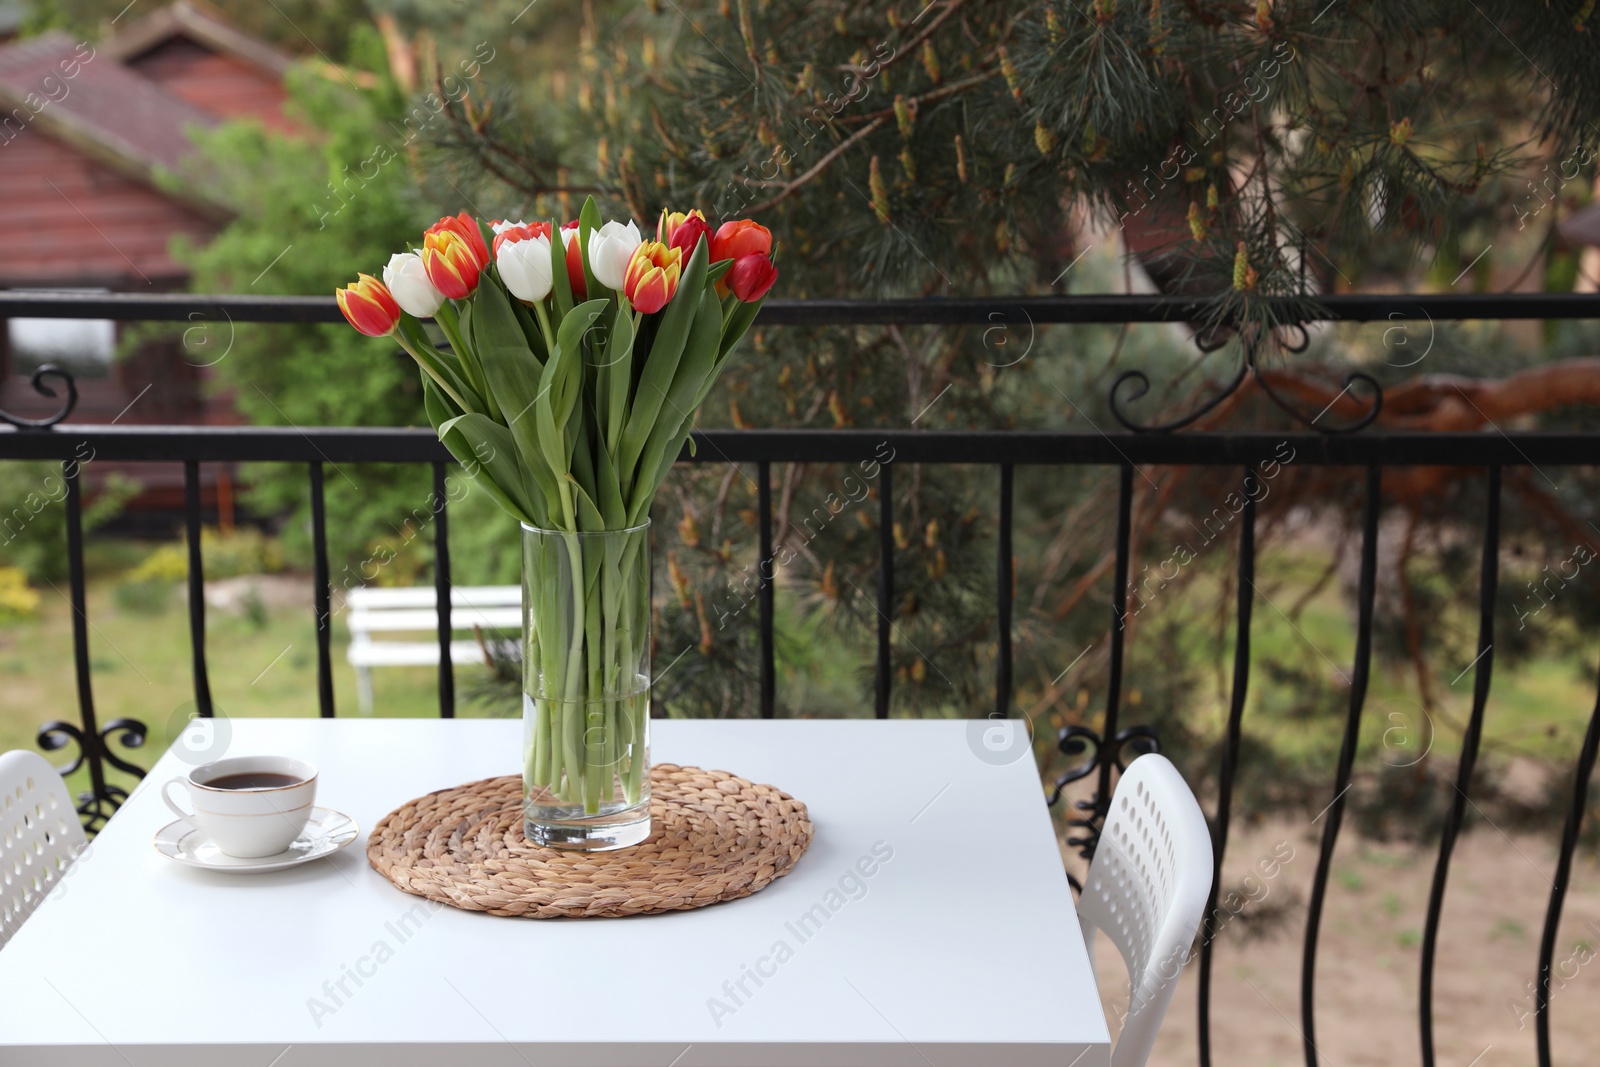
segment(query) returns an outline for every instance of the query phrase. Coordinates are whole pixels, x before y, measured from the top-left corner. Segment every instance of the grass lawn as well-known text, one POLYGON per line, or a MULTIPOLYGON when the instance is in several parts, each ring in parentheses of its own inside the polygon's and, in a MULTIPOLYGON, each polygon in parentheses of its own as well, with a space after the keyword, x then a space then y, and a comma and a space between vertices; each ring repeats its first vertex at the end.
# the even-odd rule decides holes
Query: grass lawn
MULTIPOLYGON (((89 637, 94 705, 101 726, 124 715, 144 722, 151 730, 145 747, 130 754, 131 762, 149 768, 193 715, 194 700, 188 618, 184 603, 177 599, 158 615, 127 611, 114 604, 110 582, 90 577, 88 601, 89 637)), ((207 662, 213 702, 218 712, 235 717, 301 717, 318 715, 316 676, 316 633, 307 579, 306 605, 272 607, 252 618, 240 612, 207 611, 207 662)), ((0 749, 35 748, 38 726, 55 718, 76 723, 79 717, 71 631, 71 609, 62 584, 60 594, 45 585, 37 618, 0 627, 0 749)), ((437 715, 436 670, 429 668, 382 668, 374 671, 375 714, 390 717, 416 717, 437 715)), ((332 659, 336 707, 340 715, 358 715, 355 674, 345 658, 349 630, 337 615, 333 622, 332 659)), ((487 668, 456 665, 458 713, 466 717, 485 714, 463 701, 463 688, 487 668)), ((128 777, 112 771, 111 781, 130 788, 128 777)), ((87 781, 82 772, 71 781, 75 791, 87 781)))

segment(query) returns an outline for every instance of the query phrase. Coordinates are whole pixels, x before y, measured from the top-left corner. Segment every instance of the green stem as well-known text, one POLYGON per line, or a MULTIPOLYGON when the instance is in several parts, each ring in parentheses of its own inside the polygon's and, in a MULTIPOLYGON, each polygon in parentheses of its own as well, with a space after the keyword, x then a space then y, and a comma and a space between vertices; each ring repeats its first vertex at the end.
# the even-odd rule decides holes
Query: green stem
POLYGON ((412 357, 421 369, 465 412, 477 410, 465 401, 462 397, 413 347, 403 336, 396 332, 393 337, 412 357))
POLYGON ((608 558, 601 572, 602 602, 604 612, 601 693, 607 694, 603 707, 605 718, 604 750, 601 754, 604 768, 605 785, 604 792, 606 799, 610 798, 617 768, 616 763, 621 751, 622 738, 619 734, 616 701, 612 694, 616 693, 620 668, 617 658, 617 626, 616 583, 619 576, 613 571, 608 558))
MULTIPOLYGON (((642 647, 641 614, 648 606, 635 571, 647 543, 642 535, 589 539, 573 528, 550 531, 528 555, 526 564, 538 617, 529 619, 529 660, 541 669, 530 673, 529 693, 535 693, 529 760, 530 784, 548 789, 562 806, 582 804, 585 815, 595 815, 620 801, 631 807, 642 799, 647 766, 645 738, 649 712, 648 695, 638 693, 635 658, 642 647), (562 581, 570 582, 570 593, 559 588, 562 581)), ((564 524, 574 526, 576 501, 568 486, 561 485, 564 524)))
POLYGON ((538 321, 547 346, 547 352, 553 355, 556 350, 556 341, 543 301, 537 301, 532 306, 538 321))
POLYGON ((599 811, 602 780, 605 772, 605 749, 607 738, 606 708, 602 698, 605 691, 603 683, 603 647, 600 597, 586 602, 585 630, 586 642, 587 685, 583 694, 582 712, 585 730, 583 739, 585 760, 583 790, 585 814, 595 814, 599 811))
POLYGON ((464 371, 469 385, 484 398, 488 415, 497 421, 504 423, 504 417, 493 394, 489 389, 477 353, 466 344, 460 328, 460 314, 453 302, 447 300, 440 307, 433 319, 445 334, 464 371))
POLYGON ((558 482, 566 525, 563 536, 568 548, 568 562, 572 585, 572 601, 571 634, 563 683, 563 738, 567 768, 567 784, 564 792, 568 799, 576 799, 581 793, 584 762, 581 758, 583 719, 581 699, 585 612, 585 597, 581 541, 577 534, 573 500, 568 481, 558 482))

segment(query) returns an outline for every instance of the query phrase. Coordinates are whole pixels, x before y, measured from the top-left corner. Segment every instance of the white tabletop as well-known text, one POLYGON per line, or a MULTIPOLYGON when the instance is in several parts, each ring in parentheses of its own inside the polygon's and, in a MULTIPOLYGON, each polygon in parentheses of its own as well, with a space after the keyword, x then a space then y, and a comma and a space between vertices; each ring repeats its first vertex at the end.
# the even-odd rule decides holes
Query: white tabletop
POLYGON ((417 794, 517 769, 522 726, 516 721, 233 719, 226 755, 293 754, 319 765, 319 804, 353 815, 364 833, 337 856, 278 873, 227 875, 187 868, 157 853, 150 840, 171 818, 157 787, 190 767, 169 750, 55 891, 0 953, 0 1064, 34 1067, 547 1067, 734 1067, 871 1064, 875 1067, 1094 1067, 1109 1064, 1109 1037, 1032 759, 980 759, 965 721, 659 721, 653 724, 653 759, 726 770, 783 788, 808 804, 817 836, 794 870, 755 896, 695 911, 629 919, 530 921, 468 913, 401 893, 366 864, 365 836, 379 818, 417 794), (796 926, 819 903, 829 916, 796 926))

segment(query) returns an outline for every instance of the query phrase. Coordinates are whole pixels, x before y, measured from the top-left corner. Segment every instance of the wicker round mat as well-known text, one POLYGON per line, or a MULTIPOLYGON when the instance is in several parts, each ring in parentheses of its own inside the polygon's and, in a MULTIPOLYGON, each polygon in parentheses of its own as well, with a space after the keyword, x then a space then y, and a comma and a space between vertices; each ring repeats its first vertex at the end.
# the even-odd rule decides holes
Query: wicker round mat
POLYGON ((641 845, 609 852, 587 852, 531 847, 523 836, 521 777, 490 778, 438 791, 408 802, 379 821, 368 840, 369 863, 402 890, 464 909, 520 918, 615 917, 691 909, 753 894, 790 870, 808 847, 814 832, 804 804, 780 790, 719 771, 659 763, 651 768, 652 833, 641 845))

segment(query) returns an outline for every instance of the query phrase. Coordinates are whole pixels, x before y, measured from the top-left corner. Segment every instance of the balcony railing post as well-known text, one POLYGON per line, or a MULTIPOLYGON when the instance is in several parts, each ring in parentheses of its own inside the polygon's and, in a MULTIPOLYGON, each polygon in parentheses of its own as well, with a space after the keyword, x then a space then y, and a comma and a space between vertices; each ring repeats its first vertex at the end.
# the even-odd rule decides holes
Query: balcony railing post
POLYGON ((335 706, 331 659, 331 626, 330 581, 327 539, 323 464, 311 461, 308 465, 309 472, 313 535, 314 605, 316 620, 318 695, 320 716, 330 718, 335 716, 335 706))
POLYGON ((452 583, 447 503, 446 463, 433 463, 433 509, 435 517, 435 583, 438 645, 440 658, 437 678, 439 710, 441 718, 455 717, 455 691, 453 665, 452 583))
POLYGON ((875 678, 875 714, 878 719, 888 718, 892 691, 892 661, 891 634, 895 610, 894 555, 896 550, 894 525, 893 464, 885 461, 881 466, 879 493, 879 552, 880 560, 877 599, 877 654, 875 678))
POLYGON ((1014 576, 1013 569, 1013 490, 1014 464, 1002 463, 999 469, 999 499, 998 508, 996 596, 997 618, 997 645, 994 719, 1010 717, 1013 694, 1013 662, 1012 629, 1014 576))
POLYGON ((193 683, 197 713, 203 717, 213 717, 213 711, 206 659, 206 634, 199 462, 191 460, 184 463, 185 497, 185 525, 188 554, 187 588, 191 643, 193 683))
POLYGON ((44 751, 53 751, 75 743, 79 754, 57 770, 65 777, 86 766, 90 777, 90 789, 78 794, 76 811, 89 834, 98 831, 128 796, 125 790, 106 781, 106 765, 142 779, 144 770, 117 756, 109 746, 113 737, 128 748, 143 745, 148 731, 144 723, 130 718, 119 718, 100 728, 94 704, 88 634, 90 624, 87 612, 81 482, 82 463, 76 458, 63 462, 69 580, 68 598, 72 613, 73 657, 80 715, 78 724, 52 719, 37 730, 36 741, 44 751))
POLYGON ((758 537, 759 559, 758 571, 759 645, 759 712, 762 718, 773 718, 775 714, 775 651, 774 647, 775 609, 774 597, 776 577, 773 560, 772 502, 770 462, 758 462, 758 537))
POLYGON ((1211 1066, 1210 1029, 1210 996, 1214 941, 1216 934, 1223 862, 1227 847, 1235 779, 1242 738, 1242 718, 1248 690, 1251 647, 1251 625, 1255 587, 1255 533, 1257 500, 1261 493, 1260 474, 1254 466, 1245 467, 1243 482, 1244 505, 1240 515, 1239 550, 1236 578, 1236 629, 1232 689, 1219 773, 1217 809, 1212 825, 1213 843, 1213 879, 1200 929, 1201 941, 1198 964, 1197 1012, 1198 1016, 1197 1038, 1200 1067, 1211 1066))
POLYGON ((1477 654, 1473 662, 1474 686, 1472 707, 1462 741, 1453 790, 1442 831, 1424 926, 1420 968, 1419 997, 1420 1035, 1423 1067, 1434 1067, 1433 1012, 1433 982, 1438 931, 1453 848, 1463 820, 1483 729, 1483 720, 1491 682, 1495 628, 1494 613, 1497 599, 1501 484, 1501 467, 1488 468, 1487 497, 1480 569, 1479 607, 1480 623, 1477 654))
POLYGON ((1127 594, 1131 532, 1131 515, 1134 468, 1133 463, 1122 463, 1119 469, 1115 556, 1111 609, 1112 617, 1105 711, 1101 733, 1101 745, 1097 751, 1099 761, 1096 793, 1093 802, 1093 817, 1096 824, 1093 836, 1097 838, 1099 823, 1109 811, 1112 792, 1111 770, 1117 762, 1118 748, 1114 740, 1118 735, 1127 613, 1127 594))
POLYGON ((1317 1067, 1319 1055, 1315 1045, 1315 968, 1320 925, 1333 853, 1337 842, 1359 738, 1359 730, 1369 679, 1371 643, 1376 592, 1377 553, 1381 504, 1381 467, 1373 465, 1366 468, 1366 477, 1360 571, 1357 596, 1358 620, 1347 716, 1335 778, 1333 799, 1317 818, 1326 819, 1308 907, 1301 975, 1302 1036, 1307 1067, 1317 1067))
POLYGON ((66 506, 69 576, 69 595, 72 611, 73 658, 80 713, 81 735, 78 740, 89 771, 91 797, 90 802, 107 800, 108 794, 92 684, 86 592, 82 506, 81 466, 70 461, 64 471, 67 483, 66 506))

